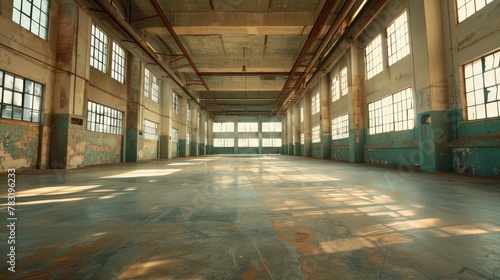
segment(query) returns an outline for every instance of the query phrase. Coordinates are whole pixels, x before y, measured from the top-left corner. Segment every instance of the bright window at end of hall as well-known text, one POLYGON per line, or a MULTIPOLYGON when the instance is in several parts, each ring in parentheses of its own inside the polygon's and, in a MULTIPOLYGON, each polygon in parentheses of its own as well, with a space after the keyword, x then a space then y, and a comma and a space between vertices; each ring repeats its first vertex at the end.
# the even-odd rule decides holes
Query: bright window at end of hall
POLYGON ((265 147, 281 147, 282 145, 282 139, 280 138, 263 138, 263 142, 262 146, 265 147))
POLYGON ((111 74, 112 78, 113 78, 121 83, 124 83, 125 73, 125 53, 123 49, 117 44, 113 41, 113 47, 112 66, 112 70, 111 74))
POLYGON ((49 0, 13 0, 13 13, 12 20, 26 29, 43 39, 47 40, 48 28, 49 0))
POLYGON ((371 43, 367 45, 365 50, 366 58, 366 62, 367 80, 373 77, 379 73, 383 71, 382 42, 381 35, 380 34, 374 38, 371 43))
POLYGON ((467 120, 476 120, 488 118, 495 118, 500 116, 500 51, 486 56, 464 65, 465 91, 466 95, 467 115, 467 120))
POLYGON ((471 16, 478 11, 483 8, 488 4, 494 1, 495 0, 457 0, 456 3, 457 14, 458 20, 459 23, 471 16))
POLYGON ((255 147, 259 147, 259 139, 257 138, 247 138, 245 139, 238 139, 238 147, 243 147, 241 148, 249 147, 253 148, 255 147))
POLYGON ((92 24, 91 37, 90 63, 91 66, 102 72, 107 73, 108 48, 108 36, 104 33, 94 24, 92 24))
POLYGON ((189 103, 187 103, 187 114, 186 112, 187 116, 187 120, 188 122, 191 121, 191 113, 192 115, 191 104, 189 103))
POLYGON ((257 132, 259 131, 258 127, 258 123, 256 122, 242 122, 238 123, 238 132, 257 132))
POLYGON ((262 132, 282 132, 282 123, 280 122, 263 122, 262 125, 262 132))
POLYGON ((387 39, 388 57, 389 65, 393 64, 405 57, 410 53, 410 44, 408 22, 408 14, 406 10, 405 12, 395 19, 393 23, 387 27, 387 39))
POLYGON ((214 138, 214 147, 219 148, 221 148, 234 147, 234 139, 232 138, 214 138))

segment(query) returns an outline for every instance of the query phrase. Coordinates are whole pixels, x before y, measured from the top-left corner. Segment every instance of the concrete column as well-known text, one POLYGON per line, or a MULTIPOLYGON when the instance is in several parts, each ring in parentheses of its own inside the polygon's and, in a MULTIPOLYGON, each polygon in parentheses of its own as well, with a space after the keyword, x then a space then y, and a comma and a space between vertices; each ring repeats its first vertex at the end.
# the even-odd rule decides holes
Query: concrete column
POLYGON ((191 128, 190 130, 191 132, 190 147, 188 147, 190 150, 190 156, 197 156, 198 154, 198 108, 196 107, 192 104, 191 117, 191 128))
POLYGON ((234 125, 234 132, 235 130, 234 137, 235 141, 234 153, 237 154, 239 153, 239 138, 238 123, 238 119, 237 117, 235 121, 233 121, 234 125))
POLYGON ((263 154, 263 141, 262 124, 262 117, 259 117, 258 120, 258 133, 259 145, 259 149, 258 154, 263 154))
POLYGON ((300 134, 300 126, 301 122, 300 117, 300 102, 298 102, 293 106, 294 110, 295 121, 293 131, 295 137, 294 150, 294 155, 299 156, 301 155, 301 151, 300 134))
POLYGON ((364 70, 363 66, 364 60, 364 51, 362 46, 358 41, 351 46, 351 83, 349 99, 349 161, 355 163, 364 162, 364 143, 366 135, 366 130, 364 118, 365 117, 364 110, 364 70))
POLYGON ((330 76, 328 73, 321 78, 321 88, 320 92, 321 106, 321 148, 321 159, 331 159, 331 149, 330 151, 331 143, 331 128, 330 105, 330 98, 331 94, 330 83, 330 76))
POLYGON ((75 168, 83 165, 85 154, 85 119, 87 106, 85 93, 88 87, 89 71, 89 49, 88 45, 90 34, 91 23, 88 16, 79 7, 74 1, 63 1, 59 4, 57 43, 57 65, 63 71, 56 71, 54 89, 52 94, 53 106, 52 131, 50 153, 50 168, 75 168), (81 124, 77 122, 71 122, 72 118, 79 120, 81 124))
POLYGON ((294 145, 293 140, 293 132, 294 134, 293 125, 293 107, 289 107, 287 111, 287 141, 288 149, 287 154, 289 155, 293 155, 293 149, 294 145))
POLYGON ((416 69, 420 69, 422 65, 427 66, 429 72, 422 75, 415 75, 417 87, 415 92, 416 96, 414 103, 417 111, 416 125, 417 129, 419 145, 419 154, 412 155, 413 159, 417 158, 420 159, 420 168, 425 171, 453 171, 451 154, 445 146, 445 140, 451 138, 451 125, 448 120, 447 113, 449 107, 448 98, 446 62, 443 25, 442 11, 440 1, 424 0, 424 15, 411 15, 419 18, 414 20, 425 20, 425 30, 411 30, 414 32, 425 32, 426 36, 426 46, 422 49, 413 51, 415 61, 416 69))
POLYGON ((179 120, 180 126, 178 132, 179 133, 178 148, 179 157, 184 157, 188 156, 188 154, 187 139, 186 139, 188 131, 187 118, 187 101, 186 99, 179 96, 179 120))
POLYGON ((127 106, 125 140, 126 154, 126 162, 136 162, 139 160, 138 153, 139 148, 142 141, 142 137, 139 137, 140 125, 139 121, 141 113, 141 107, 143 95, 144 66, 139 59, 133 58, 129 63, 130 83, 127 106))
POLYGON ((207 136, 207 143, 205 143, 207 147, 207 154, 213 154, 213 145, 214 141, 213 140, 213 124, 212 120, 208 120, 207 123, 208 127, 207 131, 208 135, 207 136))
POLYGON ((312 157, 312 121, 311 100, 311 95, 312 94, 308 93, 304 96, 304 131, 305 137, 304 152, 304 156, 308 157, 312 157))
POLYGON ((288 145, 287 144, 287 117, 285 116, 283 117, 281 117, 282 129, 282 136, 281 134, 282 142, 282 150, 281 154, 287 154, 288 145))
POLYGON ((164 80, 161 84, 159 101, 160 103, 160 150, 160 158, 171 158, 170 148, 171 150, 171 141, 170 137, 172 129, 172 122, 170 117, 172 113, 172 109, 171 102, 172 99, 170 86, 164 80))

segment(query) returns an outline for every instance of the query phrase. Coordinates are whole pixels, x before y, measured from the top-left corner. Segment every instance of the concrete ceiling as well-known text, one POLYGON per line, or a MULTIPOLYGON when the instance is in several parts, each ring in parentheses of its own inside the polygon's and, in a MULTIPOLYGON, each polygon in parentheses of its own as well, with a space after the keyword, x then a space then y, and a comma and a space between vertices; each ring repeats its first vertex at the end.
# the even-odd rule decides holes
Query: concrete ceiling
POLYGON ((153 1, 145 0, 113 0, 112 3, 123 13, 129 15, 127 20, 137 33, 142 34, 154 51, 162 57, 186 86, 212 114, 239 115, 254 114, 269 115, 281 94, 291 89, 302 74, 312 56, 330 27, 336 19, 336 15, 347 1, 305 0, 194 0, 187 1, 169 0, 159 0, 155 1, 161 9, 161 16, 155 8, 153 1), (327 2, 338 2, 334 11, 328 10, 327 19, 319 30, 316 37, 306 44, 309 35, 327 2), (165 17, 175 34, 170 33, 161 17, 165 17), (195 66, 191 65, 182 51, 185 51, 195 66), (290 75, 295 64, 297 73, 290 75))

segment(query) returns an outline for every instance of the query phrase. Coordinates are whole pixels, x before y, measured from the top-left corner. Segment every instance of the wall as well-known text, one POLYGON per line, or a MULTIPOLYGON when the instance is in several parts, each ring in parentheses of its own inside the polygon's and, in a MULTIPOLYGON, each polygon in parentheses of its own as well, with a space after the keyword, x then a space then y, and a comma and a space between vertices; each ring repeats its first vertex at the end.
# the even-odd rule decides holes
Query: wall
MULTIPOLYGON (((344 40, 330 55, 325 63, 299 94, 300 98, 295 107, 289 107, 286 112, 288 117, 303 105, 305 110, 310 104, 310 95, 319 89, 326 90, 321 80, 326 77, 333 78, 343 66, 348 66, 349 95, 341 98, 330 105, 329 121, 346 113, 349 115, 349 138, 331 141, 331 158, 335 160, 371 163, 404 167, 408 169, 418 168, 428 172, 449 171, 489 176, 500 176, 500 117, 469 122, 465 112, 466 102, 463 75, 463 65, 480 57, 499 50, 498 37, 500 30, 497 16, 500 12, 500 1, 495 1, 459 24, 455 17, 455 1, 395 0, 389 2, 355 39, 352 35, 356 30, 348 30, 346 37, 353 37, 348 41, 344 40), (409 87, 412 89, 415 127, 407 130, 373 134, 369 134, 368 104, 409 87), (389 67, 387 51, 386 29, 403 11, 407 11, 411 53, 389 67), (366 67, 365 48, 378 34, 382 34, 383 71, 369 79, 366 78, 366 67)), ((326 123, 324 118, 320 120, 306 111, 305 122, 296 127, 287 126, 286 135, 305 133, 306 140, 301 153, 307 157, 307 136, 315 125, 326 123)), ((323 143, 313 143, 312 156, 322 158, 321 148, 323 143)), ((360 18, 368 18, 361 14, 360 18)))
MULTIPOLYGON (((172 143, 171 137, 172 126, 184 133, 179 135, 180 140, 191 129, 194 136, 192 155, 198 154, 198 143, 204 143, 205 134, 172 112, 172 95, 175 90, 183 100, 180 110, 185 110, 185 102, 188 98, 185 93, 168 79, 163 71, 148 59, 142 51, 127 38, 117 29, 109 18, 102 19, 102 13, 92 10, 84 10, 74 1, 50 1, 48 41, 40 38, 12 21, 12 1, 2 1, 0 8, 0 70, 43 84, 42 113, 40 122, 34 123, 0 118, 0 172, 4 172, 9 168, 15 168, 20 170, 54 168, 69 169, 92 165, 115 163, 126 161, 134 162, 159 158, 170 158, 178 156, 178 143, 172 143), (87 130, 88 100, 123 112, 124 116, 123 130, 121 135, 102 133, 87 130), (90 66, 90 40, 92 21, 108 36, 108 57, 106 74, 90 66), (112 49, 112 42, 118 43, 125 51, 125 83, 120 83, 111 77, 112 49), (161 79, 160 86, 160 99, 157 103, 143 96, 144 69, 147 64, 150 71, 161 79), (144 139, 142 134, 144 118, 159 124, 158 141, 144 139)), ((205 147, 200 145, 200 154, 205 152, 205 147)), ((204 120, 208 119, 205 112, 201 112, 204 120)))
POLYGON ((445 27, 449 29, 449 33, 444 43, 451 51, 446 53, 447 63, 447 72, 450 85, 448 89, 451 110, 446 114, 439 117, 451 127, 452 131, 449 139, 444 139, 452 153, 452 167, 454 172, 490 176, 500 176, 500 118, 469 121, 467 117, 465 89, 465 83, 463 79, 463 65, 495 51, 499 50, 500 25, 498 23, 498 16, 500 12, 500 1, 494 1, 468 18, 458 24, 455 18, 453 2, 449 1, 442 3, 443 18, 447 19, 445 27))

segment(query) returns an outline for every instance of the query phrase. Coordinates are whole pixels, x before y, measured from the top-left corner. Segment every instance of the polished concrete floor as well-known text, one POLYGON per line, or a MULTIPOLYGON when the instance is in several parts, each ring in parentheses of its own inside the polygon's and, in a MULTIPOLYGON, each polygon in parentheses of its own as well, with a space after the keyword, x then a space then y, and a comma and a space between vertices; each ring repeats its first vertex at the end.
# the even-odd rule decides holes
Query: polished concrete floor
MULTIPOLYGON (((6 272, 7 230, 3 225, 0 234, 2 256, 0 279, 11 279, 494 279, 500 279, 500 181, 496 179, 444 174, 409 173, 391 169, 288 156, 208 156, 202 157, 88 168, 71 171, 40 171, 17 174, 16 274, 6 272)), ((1 209, 5 214, 6 194, 3 187, 1 209)), ((3 183, 7 181, 5 174, 0 176, 3 183)))

